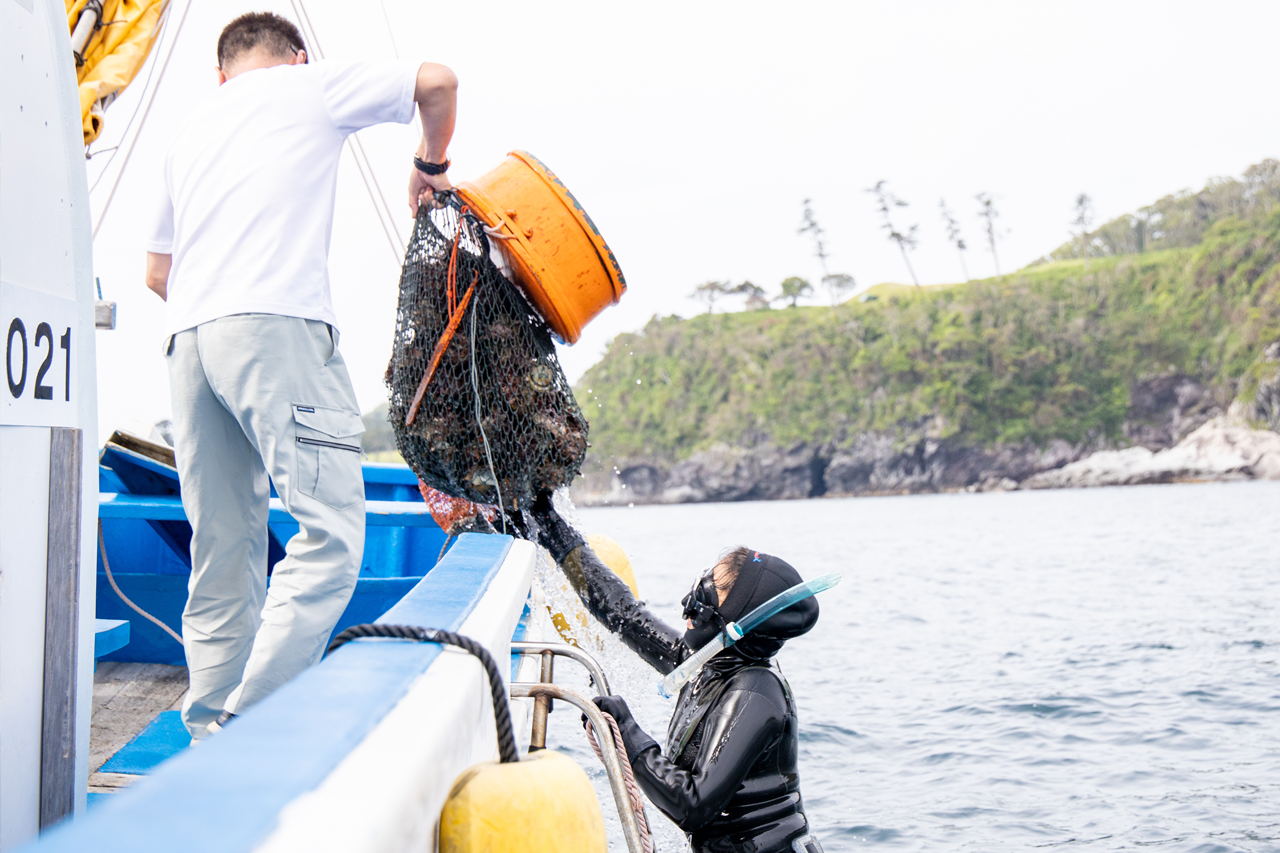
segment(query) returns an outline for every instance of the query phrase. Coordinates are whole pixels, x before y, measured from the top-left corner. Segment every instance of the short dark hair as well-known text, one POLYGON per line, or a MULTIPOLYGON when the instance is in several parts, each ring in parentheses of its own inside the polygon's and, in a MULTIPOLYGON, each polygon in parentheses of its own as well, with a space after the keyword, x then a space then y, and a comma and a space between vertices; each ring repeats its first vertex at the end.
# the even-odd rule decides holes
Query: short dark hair
POLYGON ((724 565, 723 577, 721 581, 716 584, 718 590, 727 591, 732 588, 741 570, 747 559, 757 552, 744 546, 738 546, 723 553, 718 561, 718 565, 724 565))
POLYGON ((289 57, 305 49, 305 44, 297 27, 285 17, 269 12, 255 12, 242 15, 228 24, 221 33, 217 46, 218 67, 225 69, 229 63, 255 48, 262 47, 277 57, 289 57))

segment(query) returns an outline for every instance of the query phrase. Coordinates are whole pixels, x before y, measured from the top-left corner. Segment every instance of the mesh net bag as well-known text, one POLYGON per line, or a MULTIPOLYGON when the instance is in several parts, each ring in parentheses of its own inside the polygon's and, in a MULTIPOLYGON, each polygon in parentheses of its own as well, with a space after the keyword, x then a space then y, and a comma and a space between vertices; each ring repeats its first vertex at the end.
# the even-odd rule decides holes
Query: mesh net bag
POLYGON ((452 497, 517 510, 529 508, 538 493, 568 484, 579 471, 586 452, 588 425, 557 360, 549 328, 498 267, 485 226, 449 192, 436 196, 442 207, 421 206, 402 270, 393 354, 386 378, 390 393, 389 416, 400 454, 425 485, 452 497))

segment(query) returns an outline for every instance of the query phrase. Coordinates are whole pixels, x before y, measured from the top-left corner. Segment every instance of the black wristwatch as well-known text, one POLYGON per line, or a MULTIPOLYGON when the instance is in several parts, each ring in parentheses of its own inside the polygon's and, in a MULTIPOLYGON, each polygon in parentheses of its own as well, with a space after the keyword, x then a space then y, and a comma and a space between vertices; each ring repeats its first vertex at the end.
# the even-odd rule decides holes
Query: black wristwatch
POLYGON ((448 170, 451 161, 447 158, 442 164, 437 164, 426 162, 415 155, 413 159, 415 167, 426 175, 434 176, 443 174, 448 170))

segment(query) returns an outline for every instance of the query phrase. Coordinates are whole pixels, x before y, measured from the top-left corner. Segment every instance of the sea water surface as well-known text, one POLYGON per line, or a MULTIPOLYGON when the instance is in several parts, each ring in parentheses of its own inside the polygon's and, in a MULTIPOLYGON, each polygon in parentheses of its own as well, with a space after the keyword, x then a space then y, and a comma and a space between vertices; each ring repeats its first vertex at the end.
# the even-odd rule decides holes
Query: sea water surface
MULTIPOLYGON (((840 568, 845 582, 821 596, 821 618, 813 633, 789 643, 779 658, 797 699, 801 722, 801 784, 809 821, 829 852, 877 847, 897 851, 1156 848, 1161 851, 1280 851, 1280 483, 1246 483, 581 510, 580 526, 618 539, 634 562, 642 595, 658 614, 678 624, 680 597, 726 547, 742 544, 787 558, 807 579, 840 568)), ((672 704, 657 697, 651 671, 619 646, 601 650, 615 690, 628 697, 649 732, 663 742, 672 704)), ((549 743, 592 765, 575 712, 556 712, 550 720, 549 743)), ((660 851, 685 850, 682 834, 649 806, 660 851)), ((624 850, 615 819, 606 812, 613 849, 624 850)), ((556 680, 578 679, 563 664, 556 680)), ((596 787, 607 798, 602 775, 594 770, 596 787)))

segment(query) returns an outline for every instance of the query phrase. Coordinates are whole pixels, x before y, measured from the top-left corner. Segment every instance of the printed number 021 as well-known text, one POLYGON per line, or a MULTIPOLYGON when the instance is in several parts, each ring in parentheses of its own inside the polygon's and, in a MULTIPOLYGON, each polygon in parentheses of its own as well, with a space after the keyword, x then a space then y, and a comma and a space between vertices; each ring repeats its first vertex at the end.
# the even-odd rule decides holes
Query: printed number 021
MULTIPOLYGON (((11 396, 17 400, 25 391, 28 369, 28 345, 25 325, 20 318, 15 317, 9 327, 6 342, 6 376, 11 396), (15 379, 14 362, 15 338, 19 341, 20 368, 15 379)), ((47 342, 48 350, 36 373, 33 397, 38 400, 53 400, 54 387, 45 383, 45 377, 52 365, 54 350, 53 330, 47 322, 37 324, 33 345, 38 352, 42 341, 47 342)), ((64 401, 70 402, 71 340, 71 330, 69 326, 59 339, 59 346, 65 352, 64 401)))

